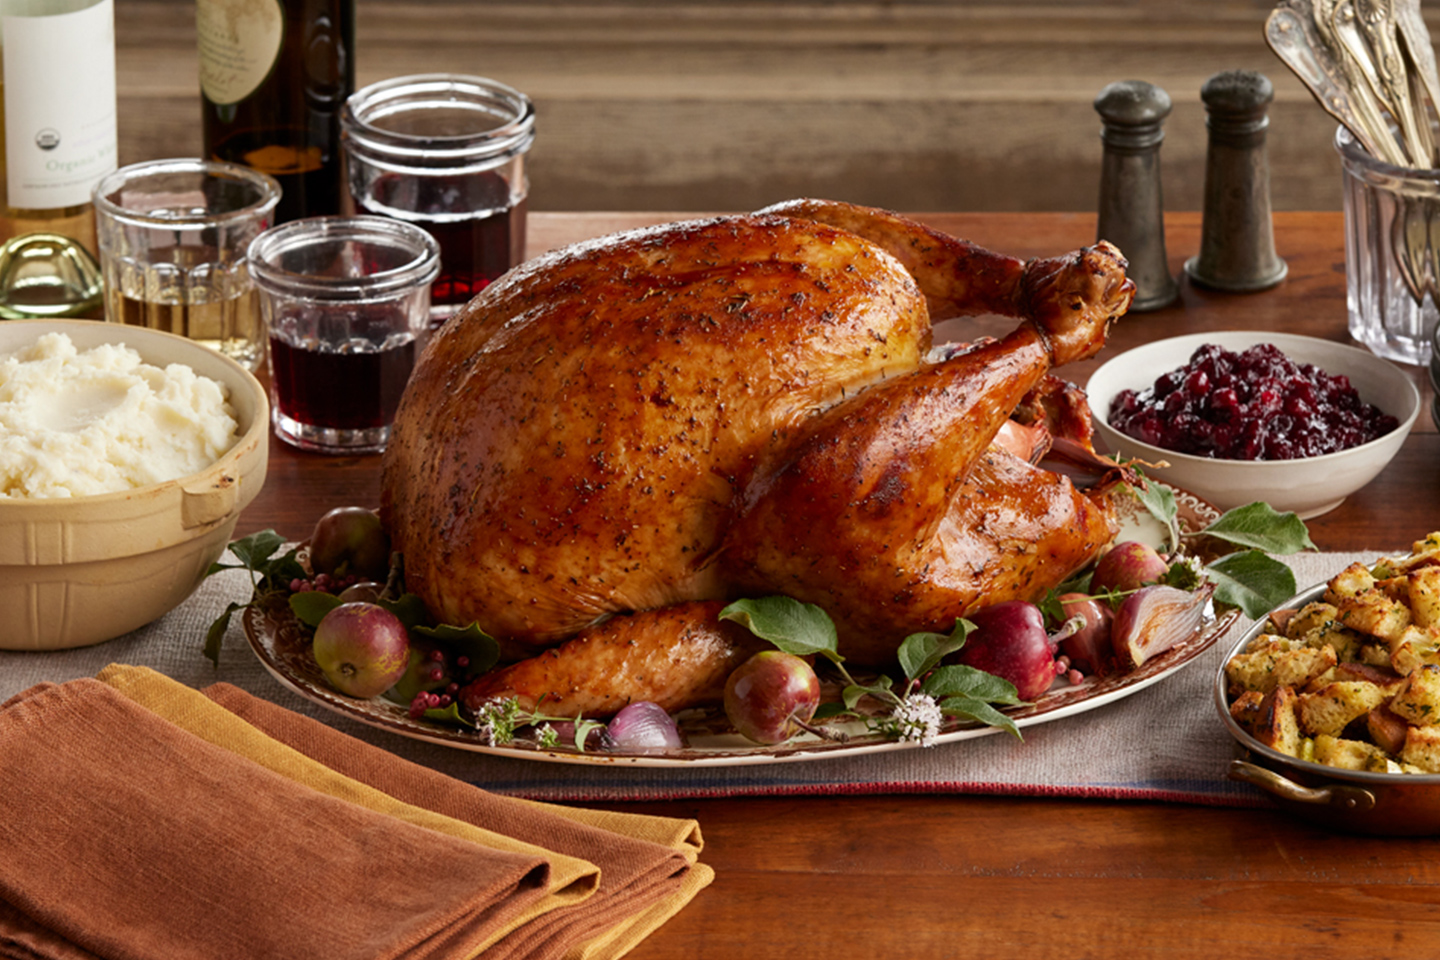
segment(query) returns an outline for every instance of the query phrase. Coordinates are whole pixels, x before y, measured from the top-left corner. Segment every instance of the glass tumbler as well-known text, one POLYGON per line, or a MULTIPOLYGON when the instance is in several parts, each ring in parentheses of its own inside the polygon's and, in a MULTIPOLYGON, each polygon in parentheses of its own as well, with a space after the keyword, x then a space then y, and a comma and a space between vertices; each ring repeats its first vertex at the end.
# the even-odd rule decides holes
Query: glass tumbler
POLYGON ((272 425, 279 438, 303 450, 342 455, 383 451, 406 383, 429 334, 429 289, 438 272, 439 250, 435 240, 417 226, 377 217, 311 217, 275 227, 254 239, 248 256, 269 338, 272 425))
POLYGON ((210 346, 254 371, 263 364, 265 342, 254 290, 247 268, 246 253, 251 241, 270 225, 282 190, 272 177, 240 165, 196 159, 170 159, 140 163, 121 168, 98 182, 93 193, 105 297, 106 320, 180 334, 210 346))
POLYGON ((1344 213, 1348 322, 1350 335, 1381 357, 1405 363, 1422 365, 1428 363, 1440 308, 1440 170, 1402 168, 1374 159, 1342 125, 1334 142, 1342 163, 1344 182, 1344 213))
POLYGON ((438 325, 525 256, 527 181, 524 161, 534 139, 535 108, 525 94, 491 79, 451 74, 429 74, 394 78, 363 88, 349 97, 341 113, 342 142, 349 201, 356 212, 386 216, 422 226, 439 242, 442 267, 432 290, 432 320, 438 325))

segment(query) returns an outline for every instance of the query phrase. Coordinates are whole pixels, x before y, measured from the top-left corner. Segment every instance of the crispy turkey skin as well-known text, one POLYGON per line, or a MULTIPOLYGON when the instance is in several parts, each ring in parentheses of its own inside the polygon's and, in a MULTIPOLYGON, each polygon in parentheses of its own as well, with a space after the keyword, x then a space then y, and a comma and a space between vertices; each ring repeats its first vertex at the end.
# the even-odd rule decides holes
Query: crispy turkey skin
POLYGON ((1093 355, 1134 293, 1118 251, 1104 243, 1056 259, 1025 262, 988 251, 884 211, 822 201, 796 201, 761 213, 670 224, 572 246, 527 262, 493 284, 433 337, 406 390, 383 462, 382 515, 405 562, 406 583, 444 623, 476 623, 498 638, 511 661, 554 646, 609 615, 779 592, 821 604, 836 619, 843 654, 862 663, 883 664, 910 631, 949 628, 968 608, 1009 598, 1033 599, 1091 558, 1113 535, 1114 511, 1103 491, 1079 492, 1068 480, 1004 451, 993 441, 1014 410, 1045 391, 1051 367, 1093 355), (1020 319, 1011 335, 929 362, 931 321, 981 312, 1020 319))

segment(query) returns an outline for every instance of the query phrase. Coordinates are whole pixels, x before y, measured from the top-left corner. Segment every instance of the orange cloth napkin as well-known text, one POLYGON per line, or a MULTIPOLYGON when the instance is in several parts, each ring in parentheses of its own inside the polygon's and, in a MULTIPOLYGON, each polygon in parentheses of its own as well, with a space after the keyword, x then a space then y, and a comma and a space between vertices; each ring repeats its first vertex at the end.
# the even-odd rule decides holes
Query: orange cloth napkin
POLYGON ((102 957, 124 960, 241 957, 409 958, 471 956, 552 890, 551 870, 544 856, 489 847, 380 813, 307 787, 187 732, 94 679, 38 685, 0 705, 0 768, 6 776, 0 807, 0 955, 37 960, 102 957))
POLYGON ((703 845, 698 825, 692 820, 559 807, 491 794, 405 760, 226 684, 214 684, 201 693, 147 668, 111 664, 97 678, 164 719, 208 741, 322 792, 485 845, 526 852, 542 851, 551 863, 552 893, 513 917, 510 927, 496 930, 483 955, 488 958, 524 957, 539 960, 610 960, 622 955, 677 912, 714 878, 712 869, 695 861, 703 845))
POLYGON ((674 914, 713 878, 713 870, 695 860, 703 844, 695 821, 569 808, 507 797, 488 792, 400 758, 318 722, 222 683, 207 687, 202 693, 266 734, 350 778, 411 804, 597 864, 602 879, 595 895, 580 903, 558 908, 514 931, 486 953, 486 957, 553 957, 591 958, 619 956, 674 914))

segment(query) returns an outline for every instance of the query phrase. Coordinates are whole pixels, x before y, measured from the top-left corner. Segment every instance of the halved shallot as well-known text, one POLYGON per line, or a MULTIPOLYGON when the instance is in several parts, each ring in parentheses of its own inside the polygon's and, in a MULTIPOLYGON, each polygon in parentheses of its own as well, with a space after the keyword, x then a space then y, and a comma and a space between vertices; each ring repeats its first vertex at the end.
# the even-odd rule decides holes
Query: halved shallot
POLYGON ((1194 592, 1163 585, 1145 586, 1128 596, 1116 612, 1111 628, 1111 642, 1117 659, 1122 669, 1133 669, 1155 656, 1195 636, 1202 626, 1207 604, 1215 588, 1213 583, 1207 583, 1194 592))

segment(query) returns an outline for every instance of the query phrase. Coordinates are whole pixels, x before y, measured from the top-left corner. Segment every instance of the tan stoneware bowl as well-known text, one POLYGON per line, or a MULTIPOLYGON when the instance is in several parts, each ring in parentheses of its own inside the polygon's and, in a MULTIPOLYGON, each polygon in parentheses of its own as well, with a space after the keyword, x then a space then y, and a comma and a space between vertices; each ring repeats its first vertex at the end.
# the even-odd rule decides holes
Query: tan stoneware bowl
POLYGON ((0 499, 0 650, 47 650, 86 646, 121 636, 162 616, 190 595, 230 541, 241 510, 259 493, 265 480, 268 454, 269 406, 264 387, 242 366, 202 345, 168 333, 95 321, 7 321, 0 324, 0 353, 12 352, 53 331, 65 332, 81 351, 105 343, 124 343, 153 365, 181 363, 227 386, 239 427, 239 440, 213 464, 195 475, 121 492, 72 498, 0 499))

